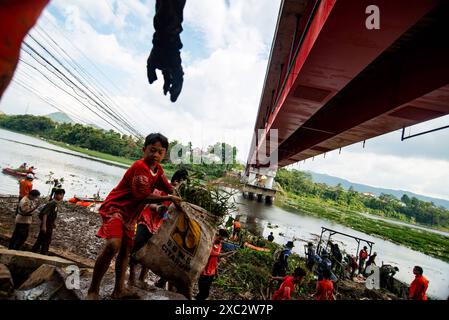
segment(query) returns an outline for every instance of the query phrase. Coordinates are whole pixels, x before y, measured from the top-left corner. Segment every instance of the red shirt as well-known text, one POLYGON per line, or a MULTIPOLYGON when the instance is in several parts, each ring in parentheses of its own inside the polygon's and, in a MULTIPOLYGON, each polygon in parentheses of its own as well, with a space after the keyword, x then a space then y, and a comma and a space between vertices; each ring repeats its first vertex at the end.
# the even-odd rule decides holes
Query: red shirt
POLYGON ((142 211, 145 205, 143 201, 145 198, 152 194, 155 188, 171 194, 174 190, 166 177, 163 169, 158 162, 155 167, 156 174, 152 171, 143 159, 137 161, 128 169, 120 182, 109 194, 99 209, 99 213, 104 217, 110 216, 115 213, 120 213, 125 223, 133 223, 142 211))
POLYGON ((216 269, 218 261, 218 258, 221 251, 222 245, 221 243, 217 245, 215 242, 211 249, 210 256, 207 264, 205 268, 202 273, 202 275, 211 276, 215 275, 216 273, 216 269))
POLYGON ((415 280, 411 283, 409 291, 409 298, 413 300, 427 300, 426 292, 428 288, 428 284, 429 282, 424 276, 420 275, 416 275, 415 280))
POLYGON ((359 254, 360 261, 361 260, 366 260, 368 257, 368 252, 362 249, 359 254))
POLYGON ((334 288, 333 286, 333 282, 330 280, 326 280, 322 279, 324 280, 319 281, 317 285, 316 301, 317 300, 334 300, 333 295, 334 288))
MULTIPOLYGON (((141 214, 138 220, 139 225, 140 224, 144 224, 152 234, 155 234, 160 227, 163 221, 163 216, 162 216, 155 210, 150 207, 150 205, 146 205, 141 214)), ((153 193, 153 194, 161 196, 165 196, 168 194, 159 190, 155 189, 153 193)), ((171 203, 170 201, 166 201, 162 203, 162 204, 168 207, 171 203)))
POLYGON ((278 290, 273 294, 272 299, 273 300, 290 300, 291 298, 291 294, 294 292, 295 288, 294 277, 292 276, 286 276, 278 290), (285 290, 288 289, 290 290, 285 290))
POLYGON ((22 198, 28 195, 31 190, 32 190, 33 184, 30 180, 26 179, 22 179, 20 182, 19 193, 20 197, 22 198))

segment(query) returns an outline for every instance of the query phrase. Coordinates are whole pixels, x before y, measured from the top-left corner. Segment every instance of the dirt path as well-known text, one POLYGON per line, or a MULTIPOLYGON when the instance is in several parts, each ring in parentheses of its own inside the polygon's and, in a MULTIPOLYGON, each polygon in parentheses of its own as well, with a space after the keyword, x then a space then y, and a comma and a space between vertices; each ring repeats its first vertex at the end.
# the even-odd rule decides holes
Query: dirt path
MULTIPOLYGON (((57 251, 67 251, 94 261, 104 242, 95 236, 101 223, 100 216, 96 213, 90 212, 87 208, 68 203, 64 203, 61 207, 56 222, 56 227, 53 233, 53 239, 51 244, 51 248, 57 251)), ((17 203, 17 197, 0 196, 0 232, 4 237, 2 238, 10 237, 14 228, 15 210, 17 203)), ((33 218, 33 221, 28 239, 28 243, 33 244, 36 239, 39 232, 40 221, 36 214, 33 218)))

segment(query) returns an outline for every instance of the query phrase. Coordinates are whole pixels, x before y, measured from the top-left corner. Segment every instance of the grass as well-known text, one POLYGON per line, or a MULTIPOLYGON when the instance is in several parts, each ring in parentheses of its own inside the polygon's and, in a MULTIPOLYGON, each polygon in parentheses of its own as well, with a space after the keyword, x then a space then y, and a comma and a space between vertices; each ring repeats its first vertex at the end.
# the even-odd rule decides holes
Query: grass
POLYGON ((301 212, 313 216, 330 220, 352 228, 361 232, 382 238, 445 261, 449 263, 449 237, 444 236, 409 227, 396 225, 382 221, 371 219, 334 202, 329 202, 315 198, 299 196, 290 194, 283 199, 277 199, 276 204, 286 209, 295 213, 301 212))
MULTIPOLYGON (((105 153, 100 152, 91 150, 57 141, 51 140, 45 140, 48 142, 55 145, 66 149, 84 154, 90 156, 104 160, 112 161, 129 166, 133 164, 136 160, 116 156, 105 153)), ((172 169, 167 167, 162 164, 167 177, 171 177, 175 171, 172 169)), ((113 163, 110 164, 113 165, 113 163)))
POLYGON ((119 163, 127 165, 130 165, 136 161, 134 160, 122 157, 116 156, 101 152, 87 149, 80 147, 53 140, 45 140, 48 142, 57 146, 64 148, 87 155, 105 160, 109 161, 113 161, 119 163))

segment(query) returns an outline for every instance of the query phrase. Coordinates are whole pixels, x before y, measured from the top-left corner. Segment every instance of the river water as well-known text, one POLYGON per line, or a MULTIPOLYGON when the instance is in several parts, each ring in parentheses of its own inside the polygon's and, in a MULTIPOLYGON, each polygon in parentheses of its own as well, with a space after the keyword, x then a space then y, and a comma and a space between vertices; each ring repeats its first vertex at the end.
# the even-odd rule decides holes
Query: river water
MULTIPOLYGON (((275 241, 282 244, 294 238, 302 240, 295 241, 294 251, 304 257, 304 246, 307 241, 315 241, 319 238, 321 227, 325 227, 356 236, 374 242, 374 251, 378 252, 377 264, 386 263, 398 266, 400 270, 396 277, 400 280, 409 283, 413 280, 412 270, 414 265, 419 265, 423 267, 425 276, 430 280, 428 294, 439 299, 446 299, 449 294, 449 264, 443 261, 381 239, 364 234, 347 227, 326 220, 304 215, 299 212, 289 212, 278 207, 252 201, 236 196, 236 201, 239 207, 243 226, 265 237, 272 231, 275 236, 275 241), (273 229, 268 227, 268 223, 279 226, 273 229)), ((67 191, 66 198, 76 195, 81 196, 91 196, 99 191, 104 198, 123 176, 125 169, 89 159, 81 158, 80 154, 60 148, 39 139, 7 131, 0 129, 0 167, 17 167, 24 162, 36 166, 37 179, 32 184, 45 195, 49 192, 49 185, 45 183, 51 170, 57 178, 64 177, 64 187, 67 191), (29 144, 57 150, 53 151, 30 146, 29 144), (70 154, 61 153, 56 151, 62 151, 70 154)), ((16 178, 0 173, 0 194, 18 194, 18 183, 16 178)), ((356 254, 357 245, 354 240, 336 235, 332 237, 348 253, 356 254)))

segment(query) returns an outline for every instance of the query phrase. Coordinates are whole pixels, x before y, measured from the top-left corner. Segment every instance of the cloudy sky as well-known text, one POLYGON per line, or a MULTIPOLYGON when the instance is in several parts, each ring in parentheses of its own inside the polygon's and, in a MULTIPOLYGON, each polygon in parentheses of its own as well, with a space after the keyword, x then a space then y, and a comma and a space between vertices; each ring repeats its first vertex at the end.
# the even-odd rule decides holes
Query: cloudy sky
MULTIPOLYGON (((97 0, 52 0, 32 32, 33 37, 44 41, 43 30, 49 34, 75 61, 93 75, 120 109, 121 113, 143 134, 159 130, 170 138, 186 143, 190 140, 196 146, 205 147, 221 140, 238 147, 240 161, 246 160, 272 42, 280 0, 188 0, 184 13, 182 40, 184 44, 182 54, 185 79, 183 91, 175 105, 162 95, 162 80, 149 87, 146 77, 146 60, 152 45, 154 0, 97 0)), ((449 129, 401 142, 399 132, 395 132, 367 141, 364 149, 358 144, 343 149, 340 155, 335 151, 301 164, 299 168, 341 177, 354 182, 383 187, 407 190, 426 195, 449 199, 449 129)), ((55 88, 22 62, 15 76, 19 81, 32 83, 35 90, 52 99, 70 115, 85 122, 108 126, 78 104, 74 104, 73 99, 55 88)), ((13 82, 2 99, 0 110, 9 114, 47 114, 56 110, 13 82)), ((449 118, 445 117, 411 129, 412 133, 425 129, 448 125, 449 118)), ((32 64, 32 59, 23 53, 22 58, 32 64)))

